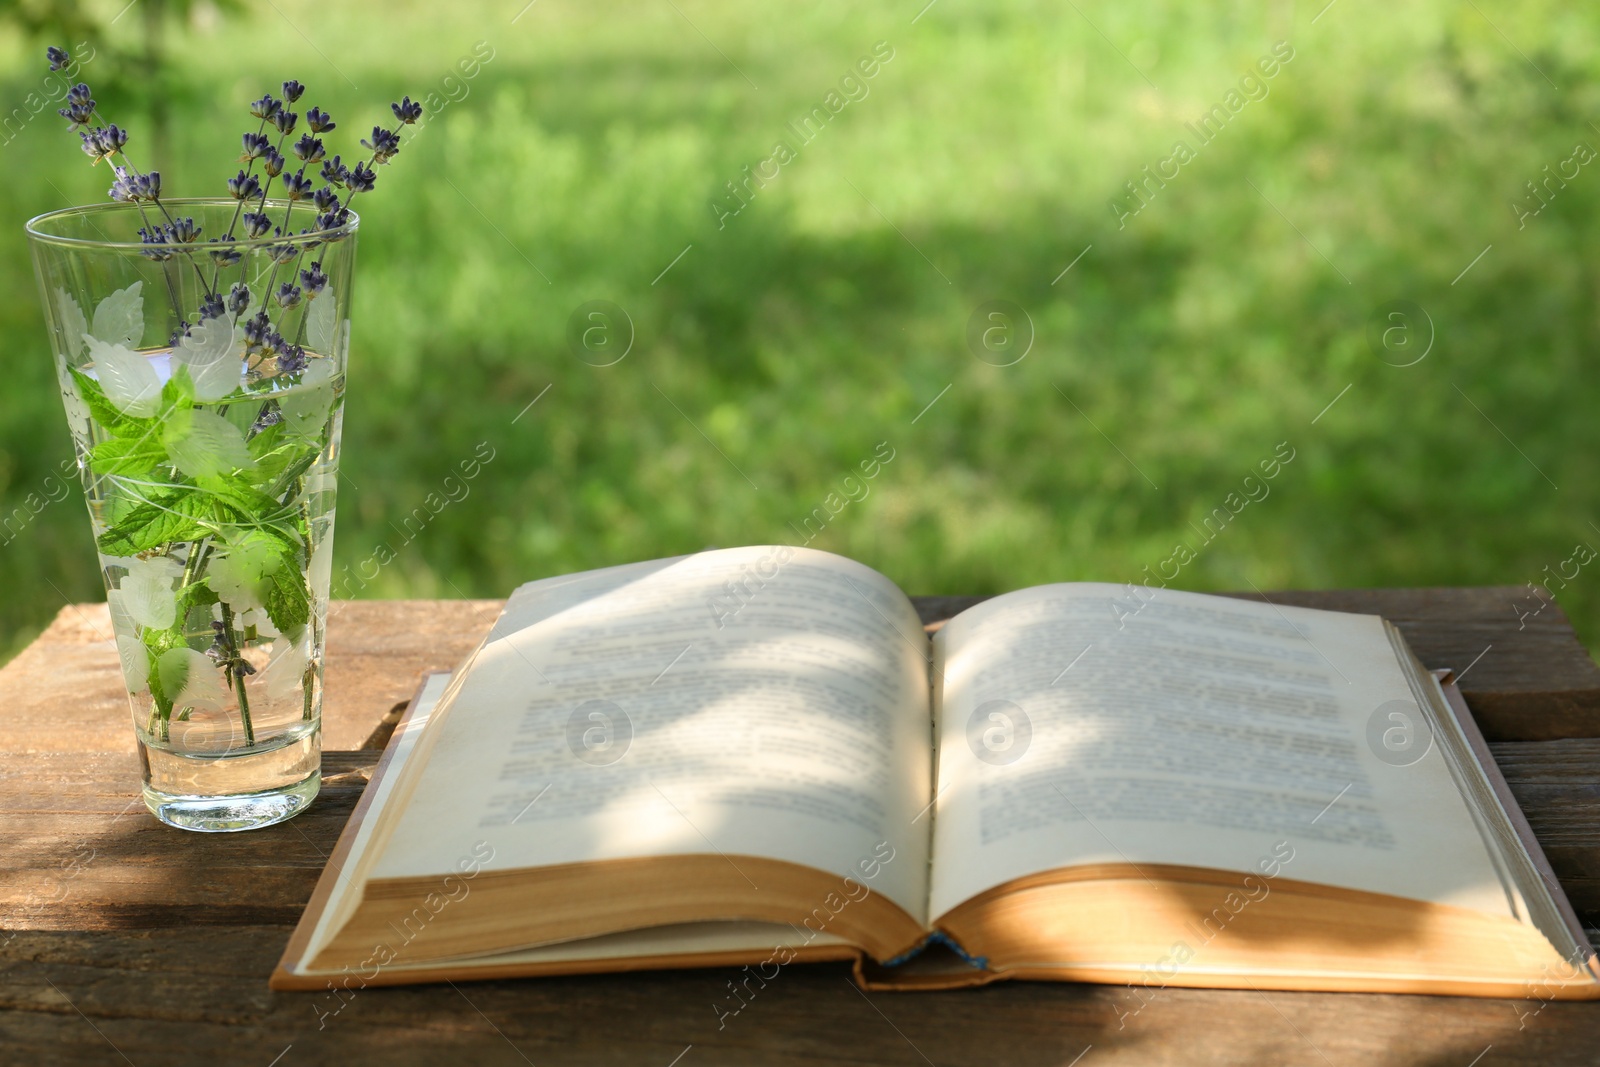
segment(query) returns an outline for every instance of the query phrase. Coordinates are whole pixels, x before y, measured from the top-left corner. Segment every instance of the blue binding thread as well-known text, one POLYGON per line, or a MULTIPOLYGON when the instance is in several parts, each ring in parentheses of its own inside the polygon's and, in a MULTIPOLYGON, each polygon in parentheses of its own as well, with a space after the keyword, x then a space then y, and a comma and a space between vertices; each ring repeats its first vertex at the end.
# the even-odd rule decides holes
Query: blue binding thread
POLYGON ((881 964, 885 967, 896 967, 919 955, 932 945, 941 944, 953 951, 960 959, 977 969, 988 970, 988 957, 972 955, 962 948, 957 942, 941 931, 935 931, 929 936, 906 952, 881 964))
POLYGON ((988 970, 988 958, 983 956, 974 956, 963 949, 957 942, 941 931, 935 931, 930 938, 930 942, 936 941, 943 944, 950 949, 963 960, 975 968, 984 970, 988 970))

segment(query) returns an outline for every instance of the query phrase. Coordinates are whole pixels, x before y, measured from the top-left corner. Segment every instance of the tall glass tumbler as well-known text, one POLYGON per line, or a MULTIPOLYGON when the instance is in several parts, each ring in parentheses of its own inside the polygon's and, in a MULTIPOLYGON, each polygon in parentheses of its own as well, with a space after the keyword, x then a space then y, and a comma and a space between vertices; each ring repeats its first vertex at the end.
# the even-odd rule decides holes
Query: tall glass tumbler
POLYGON ((320 788, 320 724, 325 626, 357 220, 335 231, 285 237, 314 224, 312 205, 268 200, 263 209, 275 224, 272 236, 238 240, 240 204, 230 198, 108 204, 51 212, 26 223, 67 419, 86 495, 143 771, 143 796, 150 811, 171 826, 200 831, 239 831, 282 821, 308 806, 320 788))

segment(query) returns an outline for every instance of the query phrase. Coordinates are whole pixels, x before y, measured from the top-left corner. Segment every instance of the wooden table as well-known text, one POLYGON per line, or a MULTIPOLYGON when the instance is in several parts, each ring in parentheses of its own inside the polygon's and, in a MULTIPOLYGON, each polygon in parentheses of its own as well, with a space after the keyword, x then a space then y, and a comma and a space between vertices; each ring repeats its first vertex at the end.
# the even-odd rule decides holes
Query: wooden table
MULTIPOLYGON (((381 722, 410 692, 423 669, 454 666, 491 623, 498 602, 341 602, 329 627, 323 794, 306 815, 249 835, 193 835, 163 827, 143 810, 129 718, 104 605, 71 605, 0 675, 0 1064, 250 1064, 625 1064, 690 1067, 714 1064, 1175 1064, 1413 1064, 1439 1067, 1600 1063, 1600 1005, 1404 996, 1165 990, 1133 1017, 1126 988, 1014 982, 958 993, 863 995, 837 966, 789 967, 720 1032, 713 1009, 725 993, 725 972, 701 971, 361 990, 347 1003, 314 994, 271 993, 265 983, 388 734, 381 722)), ((1462 688, 1585 925, 1600 927, 1600 675, 1556 605, 1519 618, 1534 605, 1524 588, 1268 593, 1275 602, 1378 612, 1397 621, 1427 665, 1465 671, 1462 688)), ((937 621, 975 600, 937 596, 918 600, 925 621, 937 621)))

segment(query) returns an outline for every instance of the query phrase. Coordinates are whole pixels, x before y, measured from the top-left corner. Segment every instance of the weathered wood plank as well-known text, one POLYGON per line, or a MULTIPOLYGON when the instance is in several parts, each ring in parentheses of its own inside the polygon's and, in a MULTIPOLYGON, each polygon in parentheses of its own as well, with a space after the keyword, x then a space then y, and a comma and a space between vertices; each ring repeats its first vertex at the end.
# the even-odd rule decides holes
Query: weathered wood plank
POLYGON ((184 834, 160 825, 146 812, 139 794, 139 772, 135 760, 102 754, 0 755, 0 928, 74 930, 150 929, 178 925, 294 924, 377 761, 376 751, 323 754, 324 789, 310 809, 291 821, 246 834, 184 834))
MULTIPOLYGON (((1309 1064, 1360 1062, 1460 1067, 1468 1063, 1590 1064, 1600 1040, 1600 1006, 1438 998, 1163 990, 1144 1003, 1126 988, 1017 983, 954 994, 861 994, 832 966, 788 967, 720 1030, 714 1004, 725 1005, 730 972, 702 971, 358 991, 348 1003, 315 994, 272 994, 264 982, 378 756, 374 751, 326 751, 324 792, 310 811, 286 824, 245 835, 188 835, 160 827, 141 809, 137 765, 115 659, 90 607, 68 608, 42 639, 0 673, 0 888, 0 1045, 6 1062, 175 1064, 268 1063, 283 1052, 282 1065, 382 1061, 389 1064, 480 1063, 679 1064, 1069 1064, 1092 1045, 1084 1064, 1309 1064)), ((1492 749, 1583 920, 1600 925, 1600 674, 1552 606, 1519 631, 1503 589, 1268 594, 1275 602, 1382 612, 1401 624, 1428 665, 1462 668, 1488 644, 1495 645, 1467 674, 1473 709, 1498 736, 1588 730, 1591 739, 1500 742, 1492 749)), ((452 666, 477 642, 499 602, 463 603, 350 603, 332 620, 327 719, 330 748, 361 746, 389 708, 409 696, 422 669, 452 666)), ((925 621, 947 616, 977 598, 922 598, 925 621)))
MULTIPOLYGON (((502 601, 335 601, 329 610, 323 727, 325 749, 359 748, 385 713, 411 697, 421 671, 454 668, 475 647, 498 614, 502 601)), ((66 605, 43 634, 0 670, 0 748, 13 752, 133 751, 131 718, 105 603, 66 605)))
POLYGON ((953 994, 861 994, 838 965, 793 966, 779 973, 735 1015, 718 1018, 733 971, 708 971, 359 990, 346 1001, 328 995, 270 993, 257 976, 272 964, 286 932, 280 927, 173 928, 134 935, 25 932, 0 949, 0 1039, 14 1062, 91 1063, 177 1064, 266 1063, 292 1045, 284 1064, 381 1062, 392 1065, 466 1063, 669 1064, 691 1047, 680 1064, 938 1064, 945 1067, 999 1063, 1064 1067, 1092 1045, 1092 1062, 1154 1065, 1382 1063, 1464 1067, 1493 1046, 1483 1063, 1557 1066, 1591 1064, 1600 1032, 1600 1010, 1591 1005, 1423 997, 1158 990, 1142 1001, 1128 988, 1019 983, 953 994))

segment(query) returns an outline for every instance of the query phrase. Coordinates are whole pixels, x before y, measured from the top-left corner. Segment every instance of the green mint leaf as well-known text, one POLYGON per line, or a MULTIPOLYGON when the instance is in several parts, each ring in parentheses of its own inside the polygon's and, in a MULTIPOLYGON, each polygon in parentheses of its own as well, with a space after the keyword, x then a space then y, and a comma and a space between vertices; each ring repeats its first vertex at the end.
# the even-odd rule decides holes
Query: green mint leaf
MULTIPOLYGON (((319 442, 301 440, 278 444, 270 450, 259 453, 254 481, 268 495, 276 499, 283 499, 286 492, 298 496, 296 482, 315 462, 321 452, 319 442)), ((281 429, 281 424, 268 429, 267 434, 281 429)))
POLYGON ((83 335, 89 332, 89 325, 81 308, 73 297, 64 288, 57 286, 54 291, 60 325, 60 330, 68 358, 75 358, 83 352, 85 347, 83 335))
POLYGON ((271 538, 284 561, 285 565, 297 569, 304 554, 304 536, 298 522, 299 516, 293 513, 286 521, 281 521, 259 527, 260 532, 271 538))
POLYGON ((144 318, 142 296, 142 281, 137 281, 126 288, 113 292, 99 302, 95 310, 90 334, 106 344, 132 348, 137 346, 144 332, 144 318))
POLYGON ((158 433, 150 433, 139 436, 115 437, 100 442, 88 452, 89 467, 95 474, 142 478, 152 475, 156 467, 168 464, 166 453, 158 433))
POLYGON ((108 432, 117 437, 139 437, 150 431, 151 427, 157 425, 157 420, 148 418, 138 418, 124 414, 107 398, 99 381, 72 367, 70 373, 78 388, 79 393, 95 422, 108 432))
POLYGON ((147 682, 152 699, 161 718, 166 719, 172 715, 174 693, 169 693, 163 683, 160 667, 160 657, 171 649, 184 643, 182 632, 182 619, 181 614, 178 623, 172 628, 161 630, 146 629, 142 635, 142 640, 148 652, 150 664, 147 682))
POLYGON ((263 603, 274 626, 284 634, 294 634, 309 621, 310 601, 305 581, 292 555, 267 575, 264 582, 263 603))
POLYGON ((342 393, 336 393, 332 362, 324 358, 310 362, 302 376, 300 386, 279 398, 279 408, 288 438, 315 439, 320 437, 337 402, 342 399, 342 393))
POLYGON ((128 556, 151 550, 173 542, 200 540, 214 532, 217 517, 215 505, 209 496, 191 491, 154 503, 141 504, 128 512, 96 540, 101 552, 108 555, 128 556))
POLYGON ((123 414, 138 418, 154 418, 161 411, 163 387, 157 372, 145 354, 130 348, 106 343, 86 334, 86 340, 94 368, 94 373, 109 401, 123 414))
POLYGON ((203 320, 178 341, 171 354, 173 367, 184 369, 192 385, 195 398, 204 403, 215 403, 239 389, 243 372, 242 342, 236 339, 234 322, 231 314, 203 320))
POLYGON ((257 583, 267 574, 286 565, 294 567, 297 547, 294 543, 285 544, 279 532, 272 526, 237 527, 226 531, 223 538, 227 546, 226 554, 238 576, 249 583, 257 583))
POLYGON ((140 546, 143 530, 163 512, 149 505, 138 505, 127 512, 115 523, 96 538, 97 547, 104 554, 116 556, 133 555, 146 549, 140 546))
POLYGON ((167 485, 163 487, 141 484, 125 488, 129 491, 112 494, 106 501, 106 525, 110 528, 119 527, 128 521, 133 512, 151 506, 166 507, 189 491, 189 487, 178 485, 167 485))
POLYGON ((186 618, 188 612, 196 607, 211 606, 219 601, 218 595, 201 580, 182 587, 177 591, 178 615, 180 621, 186 618))
POLYGON ((249 522, 267 521, 284 510, 284 506, 277 500, 241 479, 209 476, 197 479, 199 488, 236 513, 240 521, 249 522))
POLYGON ((193 478, 209 478, 253 467, 255 463, 238 428, 213 412, 194 409, 173 411, 165 421, 161 434, 167 455, 180 471, 193 478))
POLYGON ((276 423, 262 430, 249 439, 248 444, 252 455, 256 457, 259 463, 264 462, 281 444, 283 428, 281 423, 276 423))
POLYGON ((337 311, 334 292, 330 289, 312 300, 304 316, 308 345, 314 351, 329 357, 334 356, 338 323, 337 311))
POLYGON ((179 363, 170 367, 170 376, 162 388, 161 399, 163 411, 184 411, 194 407, 195 389, 187 366, 179 363))

